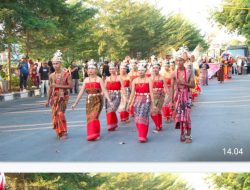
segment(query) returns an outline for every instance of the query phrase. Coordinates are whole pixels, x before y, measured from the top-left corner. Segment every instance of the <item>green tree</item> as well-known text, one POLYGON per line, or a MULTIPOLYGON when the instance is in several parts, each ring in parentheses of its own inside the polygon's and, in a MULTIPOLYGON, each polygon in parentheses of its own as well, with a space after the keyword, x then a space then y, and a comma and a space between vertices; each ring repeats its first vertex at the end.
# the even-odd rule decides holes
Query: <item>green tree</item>
POLYGON ((107 174, 105 175, 109 176, 109 180, 105 182, 100 186, 96 189, 101 190, 142 190, 140 189, 149 190, 187 190, 191 189, 186 183, 186 182, 180 179, 179 179, 177 175, 167 174, 158 174, 158 175, 151 173, 114 173, 112 174, 107 174))
POLYGON ((220 189, 222 188, 226 190, 250 190, 250 174, 248 173, 222 173, 218 174, 213 174, 208 177, 208 180, 212 181, 216 189, 220 189))
POLYGON ((200 30, 192 23, 186 19, 180 14, 176 14, 178 15, 169 15, 167 18, 166 25, 165 23, 165 28, 166 34, 165 32, 166 37, 165 44, 162 45, 161 50, 165 52, 170 50, 173 49, 177 50, 178 49, 183 45, 187 46, 190 51, 194 50, 196 46, 200 44, 204 51, 208 49, 208 45, 205 41, 203 36, 200 34, 200 30))
POLYGON ((101 175, 97 174, 92 174, 92 175, 85 173, 52 173, 54 174, 46 173, 40 173, 42 174, 36 173, 5 173, 7 185, 11 188, 9 189, 33 189, 31 188, 40 189, 63 190, 71 190, 80 189, 93 190, 100 185, 106 180, 106 177, 102 177, 101 175))
POLYGON ((96 28, 95 33, 98 44, 98 55, 110 57, 110 59, 122 59, 127 55, 129 55, 136 58, 137 52, 141 52, 143 58, 148 57, 153 54, 158 54, 162 52, 166 52, 173 48, 177 49, 182 46, 187 45, 191 51, 199 44, 203 47, 207 48, 207 45, 196 26, 189 22, 180 15, 168 16, 162 15, 160 10, 157 9, 152 5, 144 1, 140 2, 128 0, 113 0, 109 1, 105 0, 89 0, 88 2, 93 5, 99 10, 96 19, 96 28))
POLYGON ((226 27, 230 32, 237 32, 247 38, 247 42, 250 46, 250 0, 224 0, 223 3, 223 9, 222 11, 216 10, 211 13, 212 18, 221 25, 226 27))

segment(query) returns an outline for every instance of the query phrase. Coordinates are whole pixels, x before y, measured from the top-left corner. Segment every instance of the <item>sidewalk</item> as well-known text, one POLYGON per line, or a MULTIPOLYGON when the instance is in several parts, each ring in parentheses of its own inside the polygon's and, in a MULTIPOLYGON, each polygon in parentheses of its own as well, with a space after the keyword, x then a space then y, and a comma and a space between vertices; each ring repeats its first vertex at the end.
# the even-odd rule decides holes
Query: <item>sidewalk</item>
POLYGON ((10 101, 20 99, 31 97, 40 96, 41 92, 40 89, 31 89, 33 90, 28 90, 25 92, 16 92, 6 93, 0 94, 0 102, 10 101))
MULTIPOLYGON (((41 95, 41 90, 39 89, 31 89, 33 90, 28 90, 25 92, 18 92, 6 93, 0 94, 0 102, 3 102, 15 100, 26 98, 35 97, 40 97, 41 95)), ((79 91, 82 85, 82 82, 80 82, 79 85, 79 91)))

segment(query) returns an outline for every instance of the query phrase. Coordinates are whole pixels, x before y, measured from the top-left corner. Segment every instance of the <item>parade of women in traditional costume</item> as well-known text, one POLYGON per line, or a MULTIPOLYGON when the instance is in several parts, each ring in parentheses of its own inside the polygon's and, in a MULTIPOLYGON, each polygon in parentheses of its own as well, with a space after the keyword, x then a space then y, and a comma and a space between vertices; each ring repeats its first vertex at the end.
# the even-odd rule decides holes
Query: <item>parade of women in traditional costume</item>
POLYGON ((90 141, 96 140, 100 138, 100 124, 99 117, 103 107, 103 93, 110 105, 113 106, 113 105, 109 96, 105 88, 104 83, 102 79, 96 75, 96 67, 95 62, 92 60, 88 62, 88 77, 84 81, 80 91, 75 102, 72 106, 73 109, 75 109, 83 94, 85 90, 87 94, 86 102, 86 106, 87 126, 87 140, 90 141))
POLYGON ((147 70, 145 62, 141 62, 138 66, 138 73, 139 77, 135 79, 132 83, 132 90, 131 95, 129 101, 129 105, 134 105, 135 122, 138 133, 138 136, 139 142, 145 142, 147 141, 147 137, 149 125, 149 116, 151 108, 151 103, 152 105, 152 109, 156 109, 154 105, 153 88, 152 83, 150 78, 146 77, 146 70, 147 70))
MULTIPOLYGON (((87 93, 86 102, 87 138, 88 141, 98 140, 101 135, 101 126, 99 117, 104 106, 106 113, 106 121, 108 131, 113 131, 117 129, 119 125, 118 117, 116 112, 119 111, 120 118, 120 122, 125 122, 129 121, 129 109, 133 107, 134 120, 138 135, 139 142, 147 142, 148 138, 149 122, 150 116, 154 124, 155 132, 161 131, 163 126, 162 119, 169 121, 173 118, 175 128, 180 130, 180 142, 192 143, 191 130, 191 99, 192 89, 196 88, 194 76, 193 61, 191 61, 188 53, 182 50, 177 52, 176 63, 178 67, 176 69, 173 61, 165 61, 160 59, 161 63, 155 58, 152 62, 151 78, 147 76, 148 63, 143 60, 140 61, 130 60, 131 71, 128 74, 128 63, 124 61, 119 65, 120 71, 118 76, 117 66, 112 62, 109 63, 109 68, 110 76, 106 78, 105 83, 96 73, 97 66, 94 60, 90 60, 87 64, 88 77, 84 79, 81 89, 75 101, 72 106, 73 111, 76 107, 85 91, 87 93), (165 70, 160 70, 162 65, 165 70)), ((68 91, 71 87, 71 78, 69 72, 62 70, 61 63, 60 52, 58 51, 53 58, 53 62, 56 72, 50 75, 50 85, 49 98, 47 104, 51 103, 53 128, 54 128, 58 137, 62 139, 67 137, 67 125, 65 115, 66 108, 69 98, 68 91)))
POLYGON ((56 132, 57 137, 61 139, 65 139, 66 138, 68 133, 67 130, 67 123, 65 115, 65 113, 67 106, 69 98, 68 89, 72 88, 72 81, 71 77, 69 73, 62 70, 61 65, 62 58, 61 57, 61 53, 59 49, 54 55, 53 59, 52 60, 55 70, 55 72, 50 75, 49 78, 49 93, 48 100, 46 104, 47 107, 50 103, 51 108, 51 112, 52 122, 53 128, 56 132))

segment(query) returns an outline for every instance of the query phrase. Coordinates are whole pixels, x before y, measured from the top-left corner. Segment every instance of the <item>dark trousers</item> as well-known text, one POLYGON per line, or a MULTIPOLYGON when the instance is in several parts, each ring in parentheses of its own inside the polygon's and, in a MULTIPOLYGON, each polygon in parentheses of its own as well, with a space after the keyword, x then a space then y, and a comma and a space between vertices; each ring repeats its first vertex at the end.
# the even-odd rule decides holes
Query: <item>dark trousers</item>
POLYGON ((74 92, 72 93, 74 94, 78 93, 79 89, 79 79, 72 79, 72 86, 73 86, 71 90, 70 88, 70 93, 74 92))
POLYGON ((20 86, 20 88, 22 91, 24 87, 26 90, 27 87, 27 83, 28 75, 20 74, 20 84, 19 82, 20 86))

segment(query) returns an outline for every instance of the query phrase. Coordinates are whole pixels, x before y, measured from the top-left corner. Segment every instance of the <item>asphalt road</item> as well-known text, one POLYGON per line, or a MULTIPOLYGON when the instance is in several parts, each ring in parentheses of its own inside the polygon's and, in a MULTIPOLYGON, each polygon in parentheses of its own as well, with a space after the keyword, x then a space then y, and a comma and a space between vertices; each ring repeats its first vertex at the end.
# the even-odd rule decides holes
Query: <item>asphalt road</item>
POLYGON ((209 86, 203 87, 202 93, 198 98, 192 108, 192 128, 193 144, 183 144, 179 142, 180 131, 175 129, 172 123, 164 123, 162 132, 157 133, 153 133, 153 124, 150 120, 150 128, 148 136, 149 142, 141 144, 137 142, 137 134, 133 118, 130 123, 120 125, 118 130, 113 132, 108 132, 106 126, 105 109, 101 115, 101 139, 98 141, 90 142, 86 141, 86 131, 85 98, 82 99, 78 106, 78 110, 72 111, 70 107, 76 96, 72 96, 66 114, 68 125, 69 138, 62 141, 58 140, 51 126, 50 109, 43 107, 44 98, 30 98, 16 101, 0 103, 0 161, 20 161, 24 162, 37 161, 54 161, 112 162, 157 162, 200 161, 250 161, 250 75, 237 76, 223 84, 219 84, 215 79, 209 81, 209 86), (229 154, 229 148, 234 154, 229 154), (228 152, 224 155, 224 151, 228 152), (126 144, 119 144, 123 142, 126 144))

